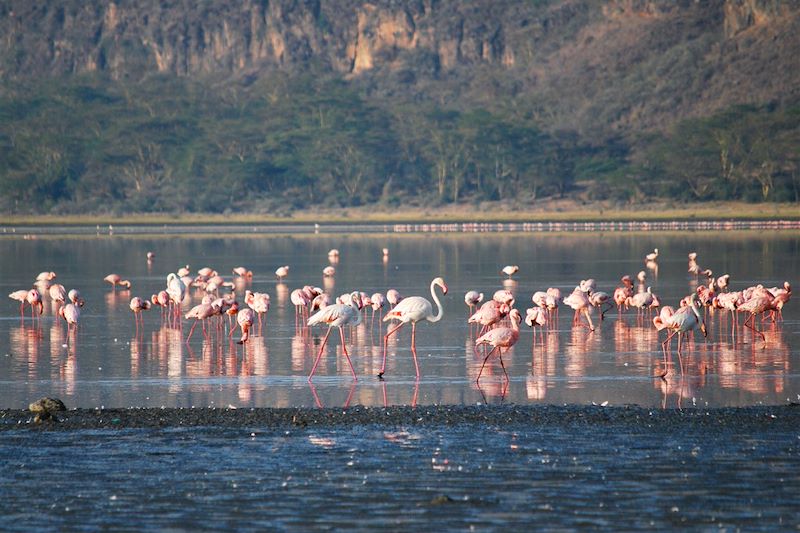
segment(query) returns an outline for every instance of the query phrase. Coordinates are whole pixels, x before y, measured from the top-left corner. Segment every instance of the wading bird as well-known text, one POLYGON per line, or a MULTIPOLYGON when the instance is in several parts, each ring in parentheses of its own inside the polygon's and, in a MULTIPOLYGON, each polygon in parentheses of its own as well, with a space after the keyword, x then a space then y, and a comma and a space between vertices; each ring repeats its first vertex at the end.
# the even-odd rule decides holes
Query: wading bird
POLYGON ((437 306, 438 311, 434 316, 432 303, 423 297, 415 296, 404 298, 387 313, 383 320, 397 320, 401 323, 388 331, 384 338, 383 362, 381 370, 377 377, 382 377, 385 371, 387 346, 390 336, 397 333, 402 326, 410 322, 412 324, 411 347, 417 378, 419 378, 419 371, 416 353, 415 341, 416 323, 423 319, 432 322, 438 322, 443 317, 443 309, 440 301, 434 290, 436 286, 440 287, 445 295, 448 291, 447 286, 441 277, 437 277, 430 283, 430 293, 437 306))

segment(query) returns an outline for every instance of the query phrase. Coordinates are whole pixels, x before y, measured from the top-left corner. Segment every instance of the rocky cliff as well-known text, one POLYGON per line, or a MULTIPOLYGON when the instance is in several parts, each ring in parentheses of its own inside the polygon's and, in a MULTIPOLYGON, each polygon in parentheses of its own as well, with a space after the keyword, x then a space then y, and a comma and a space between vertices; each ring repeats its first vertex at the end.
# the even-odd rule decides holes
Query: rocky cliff
POLYGON ((567 103, 563 111, 554 110, 566 126, 574 127, 587 117, 599 114, 617 127, 645 118, 654 125, 676 110, 683 114, 703 113, 731 103, 796 99, 800 85, 798 22, 800 4, 778 0, 610 0, 492 1, 420 0, 401 2, 393 0, 232 0, 201 2, 193 0, 37 0, 7 0, 0 2, 0 80, 9 80, 99 72, 116 79, 139 79, 156 72, 196 77, 267 76, 276 69, 302 69, 312 65, 376 87, 399 82, 411 93, 446 77, 452 91, 480 100, 492 98, 485 88, 475 89, 474 76, 482 69, 512 82, 502 89, 541 98, 557 95, 567 103), (614 104, 613 116, 605 116, 605 94, 617 94, 620 83, 633 88, 626 102, 614 104), (662 81, 655 85, 642 82, 653 73, 662 81))

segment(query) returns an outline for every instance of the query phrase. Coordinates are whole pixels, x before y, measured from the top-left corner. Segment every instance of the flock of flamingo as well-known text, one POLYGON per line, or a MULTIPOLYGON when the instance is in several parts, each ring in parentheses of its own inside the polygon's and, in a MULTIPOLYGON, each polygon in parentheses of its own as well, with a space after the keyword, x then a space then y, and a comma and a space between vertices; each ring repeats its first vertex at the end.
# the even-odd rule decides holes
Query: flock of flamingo
MULTIPOLYGON (((620 316, 630 308, 636 309, 638 321, 650 320, 658 331, 667 330, 667 336, 661 344, 665 363, 657 376, 664 380, 669 366, 670 342, 677 334, 677 356, 683 374, 682 347, 685 339, 696 330, 707 336, 706 321, 710 310, 728 311, 731 317, 731 335, 735 338, 738 328, 737 312, 747 316, 742 326, 765 341, 764 335, 757 327, 756 316, 774 321, 782 319, 782 308, 791 298, 791 285, 787 281, 780 287, 753 286, 737 291, 731 290, 730 275, 715 277, 712 271, 698 266, 696 252, 688 254, 688 273, 704 280, 693 293, 682 299, 677 307, 662 306, 659 297, 646 285, 647 271, 637 273, 638 291, 631 276, 622 276, 620 285, 611 294, 598 290, 594 279, 581 280, 570 294, 563 297, 558 287, 534 292, 524 318, 515 305, 515 296, 509 289, 499 289, 484 303, 484 294, 474 290, 467 291, 463 299, 469 310, 467 324, 479 328, 474 338, 474 352, 483 347, 482 363, 476 379, 478 386, 485 366, 494 355, 499 361, 507 383, 509 379, 502 356, 518 342, 523 321, 533 330, 533 342, 552 331, 561 305, 574 309, 573 326, 596 330, 592 315, 595 309, 601 322, 615 305, 620 316)), ((199 322, 205 337, 209 335, 207 325, 212 319, 219 330, 224 330, 226 318, 230 340, 238 327, 241 334, 238 344, 246 345, 257 322, 260 336, 270 308, 270 294, 243 289, 243 304, 237 300, 236 290, 248 286, 254 274, 243 266, 232 269, 233 281, 227 281, 210 267, 201 268, 193 275, 187 265, 167 275, 165 288, 149 297, 132 296, 129 306, 134 315, 137 334, 143 326, 143 312, 155 307, 162 308, 162 322, 181 329, 184 319, 194 321, 184 342, 188 343, 199 322), (197 288, 203 295, 200 303, 183 312, 191 288, 197 288)), ((420 373, 416 350, 416 326, 420 321, 439 322, 445 312, 436 290, 447 295, 448 287, 440 276, 430 282, 431 301, 421 296, 402 297, 396 289, 371 295, 356 290, 332 300, 330 295, 318 287, 306 285, 291 292, 290 299, 295 308, 296 328, 328 326, 307 381, 312 381, 333 328, 338 328, 342 351, 354 380, 358 379, 348 351, 344 327, 361 325, 368 307, 384 321, 397 321, 383 336, 383 361, 378 376, 382 380, 385 373, 388 341, 406 324, 411 324, 411 349, 417 380, 420 373)), ((68 333, 77 329, 84 300, 77 289, 68 290, 56 281, 56 272, 46 271, 37 276, 33 287, 12 292, 8 297, 20 303, 20 316, 25 320, 25 305, 29 306, 32 321, 41 316, 45 294, 57 305, 57 315, 65 321, 68 333)), ((327 254, 330 264, 323 269, 323 278, 334 277, 340 254, 334 249, 327 254)), ((118 287, 129 291, 132 283, 116 274, 110 274, 103 279, 116 291, 118 287)), ((659 253, 657 248, 643 258, 647 267, 656 270, 659 253)), ((507 265, 500 271, 509 280, 521 270, 515 265, 507 265)), ((275 275, 280 283, 289 275, 290 267, 285 265, 276 268, 275 275)), ((147 252, 148 264, 154 260, 153 252, 147 252)), ((388 259, 388 249, 383 249, 384 260, 388 259)))

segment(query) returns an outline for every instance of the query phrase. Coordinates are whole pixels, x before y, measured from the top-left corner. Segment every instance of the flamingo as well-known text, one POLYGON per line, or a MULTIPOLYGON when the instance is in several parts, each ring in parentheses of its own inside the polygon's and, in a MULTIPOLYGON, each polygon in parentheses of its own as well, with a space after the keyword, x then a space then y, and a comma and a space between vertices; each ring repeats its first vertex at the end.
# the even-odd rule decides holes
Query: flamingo
POLYGON ((185 318, 190 319, 194 318, 195 321, 191 328, 186 340, 187 344, 190 339, 198 321, 202 321, 203 334, 206 335, 205 322, 207 319, 219 313, 220 307, 212 303, 202 303, 193 307, 186 313, 185 318))
POLYGON ((485 303, 474 313, 468 319, 468 324, 476 323, 482 326, 479 332, 479 336, 484 334, 490 327, 498 323, 507 316, 510 311, 508 304, 498 302, 494 300, 490 300, 485 303))
POLYGON ((134 314, 136 326, 136 330, 138 333, 140 321, 143 327, 143 320, 142 311, 151 309, 151 302, 148 300, 137 296, 130 299, 129 307, 134 314))
POLYGON ((600 312, 600 320, 602 321, 604 318, 604 314, 613 307, 609 300, 612 300, 607 293, 601 291, 597 291, 589 294, 588 296, 590 304, 594 307, 598 308, 600 312), (604 306, 608 306, 608 307, 604 309, 604 306))
POLYGON ((148 251, 146 254, 146 259, 148 263, 150 263, 154 260, 155 256, 155 253, 151 251, 148 251))
POLYGON ((27 291, 26 298, 26 302, 31 308, 32 320, 34 316, 34 308, 38 308, 38 315, 40 316, 43 311, 43 304, 41 294, 37 289, 34 288, 27 291))
POLYGON ((587 326, 592 332, 595 329, 589 313, 589 309, 591 304, 586 293, 581 290, 579 286, 576 286, 572 293, 563 299, 563 303, 571 307, 575 312, 573 320, 573 325, 582 325, 579 319, 579 315, 582 314, 586 317, 589 325, 587 326))
MULTIPOLYGON (((533 329, 533 343, 535 343, 536 337, 536 329, 537 327, 541 328, 547 325, 547 316, 545 310, 540 307, 526 309, 526 316, 524 320, 527 325, 533 329)), ((543 340, 544 339, 542 330, 540 328, 540 334, 543 340)))
POLYGON ((417 378, 419 378, 419 371, 416 354, 415 339, 416 323, 423 319, 433 322, 438 322, 443 317, 443 309, 440 301, 434 290, 436 286, 440 287, 445 295, 448 290, 447 286, 441 276, 433 279, 430 285, 430 293, 438 308, 437 314, 433 315, 433 306, 427 299, 418 296, 406 297, 388 312, 382 321, 397 320, 401 323, 388 331, 384 338, 384 345, 383 362, 381 370, 378 374, 379 379, 384 375, 386 363, 386 353, 390 336, 396 333, 405 324, 411 322, 412 326, 411 347, 417 378))
POLYGON ((512 309, 509 314, 511 322, 511 327, 503 327, 492 329, 480 337, 475 342, 475 346, 484 345, 490 345, 493 347, 485 357, 483 363, 476 379, 476 384, 479 384, 479 380, 486 363, 493 353, 497 350, 506 381, 510 380, 509 379, 502 360, 503 348, 506 352, 519 340, 519 325, 521 321, 521 315, 517 309, 512 309))
POLYGON ((80 316, 80 311, 79 307, 71 303, 65 305, 60 307, 58 312, 60 317, 64 319, 67 323, 68 331, 73 328, 77 330, 78 323, 80 316))
POLYGON ((53 284, 48 288, 49 295, 52 301, 61 304, 65 303, 67 296, 67 292, 64 286, 60 284, 53 284))
POLYGON ((166 291, 169 296, 171 302, 175 309, 175 315, 179 317, 179 311, 186 292, 186 285, 179 276, 174 273, 170 273, 167 277, 167 286, 166 291))
POLYGON ((68 293, 68 297, 70 302, 82 308, 85 304, 85 300, 82 297, 80 293, 77 289, 71 289, 68 293))
POLYGON ((288 265, 284 265, 277 268, 275 272, 276 277, 279 282, 282 282, 284 277, 288 276, 289 270, 290 267, 288 265))
POLYGON ((645 263, 658 261, 657 260, 659 253, 658 248, 654 248, 653 252, 646 255, 645 258, 645 263))
POLYGON ((253 277, 253 271, 249 270, 242 266, 232 268, 232 273, 236 276, 243 278, 250 279, 253 277))
POLYGON ((127 289, 130 289, 132 283, 128 280, 123 280, 120 275, 113 273, 106 276, 103 280, 111 284, 113 289, 116 290, 116 286, 118 285, 127 289))
POLYGON ((255 292, 255 293, 248 290, 245 294, 245 302, 250 308, 254 310, 258 317, 259 327, 259 335, 261 334, 262 328, 262 316, 266 317, 270 306, 270 296, 266 293, 255 292))
POLYGON ((773 323, 775 320, 775 313, 777 312, 778 317, 782 320, 782 307, 790 300, 792 291, 791 288, 791 284, 786 280, 782 288, 775 287, 768 290, 773 295, 773 299, 771 303, 771 312, 773 323))
POLYGON ((49 271, 45 271, 39 273, 36 278, 36 281, 51 281, 57 277, 55 272, 49 271))
POLYGON ((386 303, 386 297, 381 293, 375 293, 371 295, 370 299, 372 303, 371 305, 373 313, 372 314, 372 319, 374 319, 374 314, 377 310, 379 313, 379 320, 383 319, 382 313, 386 303))
POLYGON ((338 327, 341 340, 343 353, 350 367, 355 382, 357 380, 353 366, 348 354, 342 326, 349 325, 354 326, 360 324, 362 320, 360 294, 355 291, 350 294, 350 304, 336 304, 330 305, 321 310, 309 318, 307 324, 311 326, 323 323, 328 324, 328 329, 321 345, 314 364, 308 378, 309 383, 311 382, 314 374, 319 363, 331 331, 333 327, 338 327))
MULTIPOLYGON (((237 343, 238 344, 243 344, 249 340, 249 333, 250 329, 253 325, 255 318, 255 312, 250 308, 243 308, 236 313, 236 317, 237 323, 243 335, 237 343)), ((231 337, 236 328, 232 328, 230 333, 231 337)))
POLYGON ((295 308, 295 314, 296 324, 297 326, 297 322, 298 314, 301 319, 305 319, 308 303, 309 305, 310 301, 308 297, 302 289, 294 289, 290 294, 290 301, 294 304, 295 308))
POLYGON ((386 301, 390 304, 390 308, 392 308, 398 304, 404 298, 400 294, 396 289, 388 289, 386 293, 386 301))
POLYGON ((473 313, 476 306, 484 300, 484 294, 473 290, 469 290, 464 297, 465 304, 469 307, 469 311, 470 315, 473 313))
POLYGON ((12 292, 8 296, 12 299, 20 302, 20 314, 24 319, 24 306, 27 301, 27 296, 29 291, 24 289, 23 289, 12 292))
POLYGON ((674 312, 670 306, 665 306, 662 310, 659 316, 654 317, 653 322, 657 330, 669 329, 670 333, 662 344, 664 355, 664 373, 660 376, 663 380, 667 372, 667 347, 673 336, 678 333, 678 353, 681 370, 683 372, 683 366, 681 352, 683 334, 696 329, 700 329, 705 338, 707 334, 705 323, 698 309, 698 298, 696 293, 690 297, 688 306, 682 308, 674 312))
POLYGON ((323 269, 323 276, 326 277, 334 277, 335 273, 335 269, 334 267, 329 265, 323 269))
POLYGON ((512 275, 518 272, 519 270, 519 266, 515 265, 507 265, 502 268, 501 273, 502 273, 508 276, 508 279, 511 279, 512 275))
POLYGON ((755 315, 763 313, 771 308, 772 298, 766 289, 761 288, 754 291, 749 299, 739 305, 737 311, 750 313, 743 325, 756 333, 765 341, 765 337, 763 333, 755 328, 755 315))

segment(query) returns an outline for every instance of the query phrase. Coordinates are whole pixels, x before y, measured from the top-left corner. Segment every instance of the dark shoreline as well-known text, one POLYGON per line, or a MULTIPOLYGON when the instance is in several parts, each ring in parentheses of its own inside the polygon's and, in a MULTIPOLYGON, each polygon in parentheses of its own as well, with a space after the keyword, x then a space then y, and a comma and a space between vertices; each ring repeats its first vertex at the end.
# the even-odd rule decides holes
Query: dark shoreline
POLYGON ((335 429, 355 426, 376 425, 392 427, 409 426, 433 426, 452 427, 471 424, 498 426, 516 424, 569 427, 573 425, 607 427, 617 426, 651 428, 663 427, 681 430, 720 428, 760 431, 774 429, 795 430, 800 427, 800 404, 791 403, 783 405, 702 409, 694 408, 662 410, 637 406, 605 407, 596 406, 514 405, 482 405, 476 406, 444 405, 373 407, 356 406, 345 408, 166 408, 75 409, 54 413, 55 420, 35 421, 35 414, 28 410, 10 409, 0 410, 0 431, 27 430, 54 430, 58 431, 112 429, 205 427, 228 428, 304 428, 335 429))

